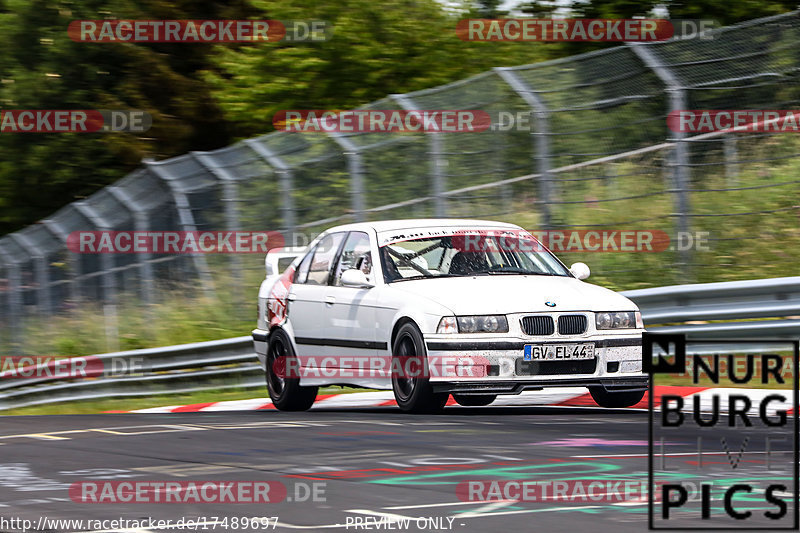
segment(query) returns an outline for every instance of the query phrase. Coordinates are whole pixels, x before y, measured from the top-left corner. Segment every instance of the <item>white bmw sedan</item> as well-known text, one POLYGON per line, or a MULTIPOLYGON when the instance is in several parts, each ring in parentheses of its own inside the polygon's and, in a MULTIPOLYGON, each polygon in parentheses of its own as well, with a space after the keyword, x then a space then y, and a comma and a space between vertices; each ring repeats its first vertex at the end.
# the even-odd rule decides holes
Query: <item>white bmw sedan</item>
POLYGON ((590 273, 583 262, 568 268, 529 233, 516 225, 481 220, 419 219, 352 224, 331 228, 315 239, 278 280, 265 281, 260 289, 258 327, 252 332, 256 351, 266 373, 267 389, 276 408, 284 410, 306 410, 314 403, 319 386, 342 385, 392 390, 401 410, 425 413, 443 408, 450 393, 461 406, 489 405, 498 395, 550 387, 585 386, 600 407, 626 407, 641 401, 648 379, 642 371, 642 319, 636 304, 615 292, 583 281, 590 273))

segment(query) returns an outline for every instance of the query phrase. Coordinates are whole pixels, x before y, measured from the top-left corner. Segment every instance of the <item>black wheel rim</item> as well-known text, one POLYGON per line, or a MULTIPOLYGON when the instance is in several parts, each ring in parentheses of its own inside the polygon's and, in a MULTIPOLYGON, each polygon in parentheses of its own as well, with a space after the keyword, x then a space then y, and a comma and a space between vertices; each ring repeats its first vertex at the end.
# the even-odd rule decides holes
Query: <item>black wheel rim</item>
POLYGON ((281 338, 277 338, 271 343, 267 359, 267 380, 272 392, 279 396, 281 395, 285 387, 285 379, 279 375, 282 369, 286 370, 286 347, 281 338))
POLYGON ((404 401, 408 400, 412 395, 416 386, 417 380, 413 375, 409 375, 405 372, 410 367, 409 362, 413 362, 418 355, 416 345, 413 338, 408 334, 404 334, 398 341, 396 345, 395 354, 397 364, 393 371, 393 381, 395 385, 395 389, 398 393, 399 397, 404 401))

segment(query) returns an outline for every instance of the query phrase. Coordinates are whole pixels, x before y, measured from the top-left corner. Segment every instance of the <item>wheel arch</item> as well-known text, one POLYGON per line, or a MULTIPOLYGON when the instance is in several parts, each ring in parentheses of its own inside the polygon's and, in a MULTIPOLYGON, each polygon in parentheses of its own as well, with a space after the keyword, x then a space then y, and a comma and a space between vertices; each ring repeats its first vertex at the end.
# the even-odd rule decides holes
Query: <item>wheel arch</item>
POLYGON ((294 338, 294 334, 291 325, 288 321, 284 321, 283 323, 271 325, 269 330, 267 334, 266 345, 268 351, 270 341, 274 333, 280 330, 288 337, 290 343, 293 350, 296 355, 298 352, 297 346, 294 338))
MULTIPOLYGON (((402 326, 409 323, 414 325, 421 332, 419 325, 413 318, 406 316, 402 316, 396 320, 392 330, 389 346, 388 348, 390 352, 392 352, 395 340, 399 331, 402 326)), ((424 340, 424 334, 423 337, 424 340)))

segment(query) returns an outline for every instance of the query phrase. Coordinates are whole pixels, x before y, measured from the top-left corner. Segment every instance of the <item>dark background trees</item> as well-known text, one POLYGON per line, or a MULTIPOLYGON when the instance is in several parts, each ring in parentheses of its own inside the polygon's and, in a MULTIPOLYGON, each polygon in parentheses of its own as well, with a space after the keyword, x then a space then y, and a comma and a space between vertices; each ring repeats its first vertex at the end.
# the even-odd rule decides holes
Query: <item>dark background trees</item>
MULTIPOLYGON (((504 17, 510 6, 496 0, 474 1, 469 11, 454 12, 435 0, 245 0, 234 2, 203 0, 7 0, 0 5, 0 106, 4 109, 142 109, 152 114, 153 126, 147 133, 80 134, 0 133, 0 234, 17 230, 113 182, 138 166, 143 158, 161 159, 189 151, 219 148, 241 138, 272 131, 271 117, 280 109, 349 108, 395 93, 417 90, 460 79, 492 67, 530 63, 598 47, 587 43, 468 43, 456 38, 454 27, 458 19, 504 17), (93 44, 72 42, 65 31, 71 20, 104 18, 141 19, 323 19, 333 26, 333 38, 323 42, 222 45, 190 44, 93 44)), ((672 18, 712 18, 726 24, 793 9, 795 0, 676 1, 593 0, 558 4, 558 15, 593 18, 610 18, 646 15, 657 5, 665 5, 672 18)), ((532 16, 551 16, 555 10, 553 2, 527 2, 517 9, 532 16)))

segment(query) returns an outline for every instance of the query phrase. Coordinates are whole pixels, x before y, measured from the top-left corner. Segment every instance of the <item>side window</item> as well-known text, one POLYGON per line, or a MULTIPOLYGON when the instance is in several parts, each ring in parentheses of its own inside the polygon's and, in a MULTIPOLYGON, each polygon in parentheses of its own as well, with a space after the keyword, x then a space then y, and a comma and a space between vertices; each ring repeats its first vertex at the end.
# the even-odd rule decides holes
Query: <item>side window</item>
POLYGON ((346 241, 337 265, 333 284, 336 286, 341 286, 341 276, 344 271, 351 268, 360 268, 369 279, 371 272, 372 260, 371 260, 369 236, 365 233, 361 232, 351 232, 346 241))
POLYGON ((308 273, 312 258, 317 247, 308 252, 302 260, 298 266, 295 274, 294 283, 303 284, 307 282, 308 273))
POLYGON ((344 232, 339 232, 324 237, 316 247, 307 278, 306 284, 327 285, 328 277, 333 260, 344 236, 344 232))
POLYGON ((295 260, 296 256, 291 256, 278 259, 278 272, 281 273, 285 272, 286 270, 292 263, 295 260))

